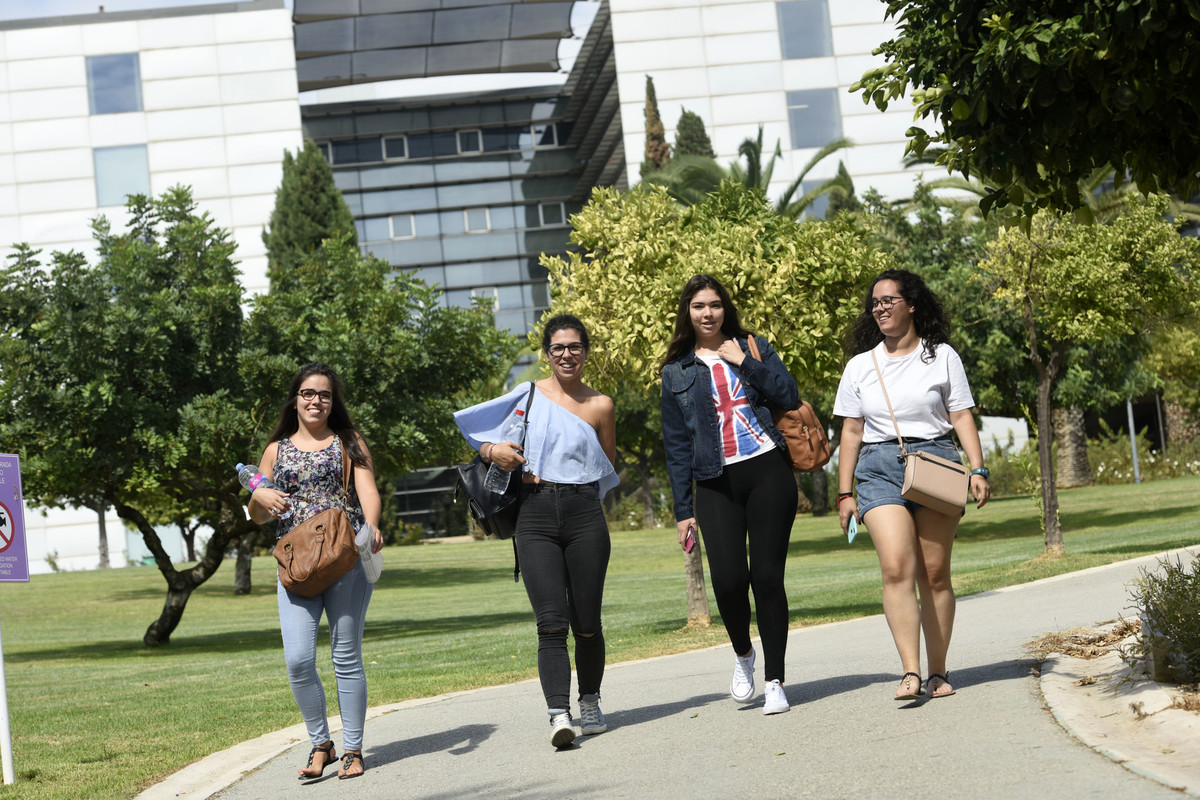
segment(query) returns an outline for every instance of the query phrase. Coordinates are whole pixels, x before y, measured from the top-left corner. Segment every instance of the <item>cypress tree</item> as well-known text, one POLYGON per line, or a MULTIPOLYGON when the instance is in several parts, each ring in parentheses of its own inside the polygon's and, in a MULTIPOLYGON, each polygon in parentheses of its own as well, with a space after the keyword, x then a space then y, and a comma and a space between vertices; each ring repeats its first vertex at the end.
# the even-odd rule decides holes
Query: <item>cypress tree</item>
POLYGON ((666 142, 665 130, 660 117, 653 81, 651 77, 646 75, 645 125, 645 154, 640 170, 641 176, 660 170, 671 158, 670 145, 666 142))
POLYGON ((715 158, 715 153, 701 117, 697 114, 684 108, 681 114, 676 131, 675 144, 675 155, 687 154, 711 158, 715 158))
POLYGON ((352 245, 356 245, 357 240, 353 217, 341 193, 335 185, 331 167, 319 148, 310 140, 294 155, 288 151, 284 152, 282 182, 276 193, 276 202, 270 220, 269 228, 264 230, 263 237, 268 259, 268 274, 273 287, 292 270, 303 263, 319 248, 323 240, 336 236, 348 236, 352 245))

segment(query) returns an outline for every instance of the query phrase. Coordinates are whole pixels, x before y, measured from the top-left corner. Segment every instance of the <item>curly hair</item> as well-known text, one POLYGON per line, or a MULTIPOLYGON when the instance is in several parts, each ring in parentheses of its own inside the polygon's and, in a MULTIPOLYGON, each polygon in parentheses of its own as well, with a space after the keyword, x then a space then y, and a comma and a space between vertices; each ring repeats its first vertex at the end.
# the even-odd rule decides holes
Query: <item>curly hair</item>
POLYGON ((934 359, 937 345, 950 344, 948 319, 940 299, 928 287, 919 275, 904 269, 889 269, 877 276, 872 282, 865 295, 862 312, 856 320, 852 329, 850 345, 853 354, 869 351, 884 339, 872 312, 873 290, 880 281, 891 280, 897 283, 901 295, 907 304, 913 308, 912 318, 915 330, 923 343, 922 361, 929 363, 934 359))
POLYGON ((544 326, 542 338, 542 349, 548 353, 552 336, 561 330, 573 330, 579 334, 581 343, 585 351, 590 351, 590 341, 588 333, 582 321, 572 314, 560 314, 549 319, 544 326))
POLYGON ((304 381, 314 375, 321 375, 330 380, 333 395, 327 424, 339 437, 348 454, 355 465, 373 468, 371 461, 360 445, 362 436, 352 421, 346 407, 343 384, 339 375, 327 364, 320 362, 312 362, 303 366, 290 383, 287 398, 267 441, 273 443, 296 432, 299 428, 297 405, 298 394, 304 381))
POLYGON ((659 375, 665 365, 677 359, 695 347, 695 332, 691 322, 690 303, 695 295, 706 288, 716 292, 721 302, 724 312, 721 330, 724 335, 734 338, 751 336, 751 332, 742 327, 737 310, 727 290, 716 278, 708 274, 697 274, 687 281, 680 296, 673 334, 665 356, 658 366, 659 375))

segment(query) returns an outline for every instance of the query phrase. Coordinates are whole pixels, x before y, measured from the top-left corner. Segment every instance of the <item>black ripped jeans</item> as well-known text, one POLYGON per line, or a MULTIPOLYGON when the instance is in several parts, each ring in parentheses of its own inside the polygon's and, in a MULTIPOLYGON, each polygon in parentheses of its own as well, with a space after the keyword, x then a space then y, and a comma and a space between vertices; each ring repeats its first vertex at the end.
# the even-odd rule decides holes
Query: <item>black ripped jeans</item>
POLYGON ((570 710, 571 665, 567 649, 568 626, 574 635, 579 695, 599 693, 605 665, 605 647, 601 625, 603 588, 610 552, 609 534, 596 488, 591 485, 527 484, 522 487, 521 506, 515 537, 525 587, 536 617, 539 641, 538 658, 539 676, 548 709, 570 710))

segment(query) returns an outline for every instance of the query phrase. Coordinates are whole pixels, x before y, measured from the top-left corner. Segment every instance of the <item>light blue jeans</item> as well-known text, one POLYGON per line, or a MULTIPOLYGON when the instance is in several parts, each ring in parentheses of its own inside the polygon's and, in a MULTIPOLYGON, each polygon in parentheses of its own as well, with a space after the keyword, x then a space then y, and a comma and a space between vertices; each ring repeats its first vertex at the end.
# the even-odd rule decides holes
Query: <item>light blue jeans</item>
POLYGON ((307 731, 315 747, 331 740, 327 719, 326 698, 316 667, 316 649, 319 624, 323 611, 328 619, 333 663, 343 730, 343 750, 361 750, 367 703, 367 688, 362 657, 362 642, 365 616, 374 586, 366 579, 361 563, 357 563, 350 571, 319 596, 307 598, 292 594, 278 584, 277 593, 284 652, 290 686, 305 721, 307 731))

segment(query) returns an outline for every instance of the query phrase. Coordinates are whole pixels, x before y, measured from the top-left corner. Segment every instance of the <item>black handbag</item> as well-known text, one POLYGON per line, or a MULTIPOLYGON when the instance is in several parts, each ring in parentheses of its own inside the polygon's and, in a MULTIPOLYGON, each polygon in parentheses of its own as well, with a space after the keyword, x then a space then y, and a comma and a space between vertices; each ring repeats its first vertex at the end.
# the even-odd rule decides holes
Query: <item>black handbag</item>
MULTIPOLYGON (((521 481, 519 472, 514 472, 507 489, 503 494, 492 492, 484 485, 490 465, 478 454, 470 463, 456 466, 459 479, 455 489, 454 499, 457 503, 459 491, 466 493, 469 513, 482 530, 488 535, 501 539, 509 539, 514 535, 519 514, 521 481)), ((524 413, 524 423, 527 429, 530 409, 535 389, 532 382, 524 413)), ((514 569, 514 581, 519 579, 519 562, 514 569)))

